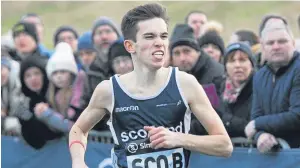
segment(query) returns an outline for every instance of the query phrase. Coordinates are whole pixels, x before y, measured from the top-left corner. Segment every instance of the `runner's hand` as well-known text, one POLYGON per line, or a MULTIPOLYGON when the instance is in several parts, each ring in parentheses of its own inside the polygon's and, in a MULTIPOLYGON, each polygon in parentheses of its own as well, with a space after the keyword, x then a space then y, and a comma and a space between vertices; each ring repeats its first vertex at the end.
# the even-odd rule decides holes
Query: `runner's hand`
POLYGON ((178 141, 178 133, 170 131, 169 129, 162 127, 145 126, 144 129, 148 132, 148 136, 150 140, 151 146, 151 147, 155 149, 164 148, 172 148, 177 147, 179 146, 178 141))

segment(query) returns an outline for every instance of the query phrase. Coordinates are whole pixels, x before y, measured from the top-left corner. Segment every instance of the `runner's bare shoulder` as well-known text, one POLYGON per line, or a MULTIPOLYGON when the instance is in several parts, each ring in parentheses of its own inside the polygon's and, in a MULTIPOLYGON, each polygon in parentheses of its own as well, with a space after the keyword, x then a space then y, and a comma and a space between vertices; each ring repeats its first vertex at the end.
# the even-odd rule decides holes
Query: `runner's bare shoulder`
POLYGON ((193 96, 190 95, 194 95, 194 91, 201 86, 197 80, 194 76, 183 71, 177 71, 176 78, 178 84, 181 90, 184 97, 188 100, 193 96))
POLYGON ((98 108, 104 108, 108 110, 108 112, 112 104, 112 94, 113 94, 112 90, 111 81, 109 80, 105 80, 98 84, 94 91, 92 98, 91 103, 95 103, 98 108))

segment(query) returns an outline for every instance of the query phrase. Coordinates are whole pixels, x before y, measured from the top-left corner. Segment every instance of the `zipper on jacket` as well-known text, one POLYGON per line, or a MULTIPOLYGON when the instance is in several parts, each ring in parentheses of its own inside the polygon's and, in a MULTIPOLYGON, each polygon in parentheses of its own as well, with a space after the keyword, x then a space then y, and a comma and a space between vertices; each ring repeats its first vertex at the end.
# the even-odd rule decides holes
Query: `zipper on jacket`
POLYGON ((273 78, 272 77, 273 87, 276 81, 276 76, 275 75, 272 76, 273 78))
POLYGON ((273 110, 272 107, 273 107, 272 104, 274 90, 276 83, 276 76, 274 73, 272 76, 272 90, 270 100, 269 104, 270 102, 269 108, 270 106, 271 112, 273 110))

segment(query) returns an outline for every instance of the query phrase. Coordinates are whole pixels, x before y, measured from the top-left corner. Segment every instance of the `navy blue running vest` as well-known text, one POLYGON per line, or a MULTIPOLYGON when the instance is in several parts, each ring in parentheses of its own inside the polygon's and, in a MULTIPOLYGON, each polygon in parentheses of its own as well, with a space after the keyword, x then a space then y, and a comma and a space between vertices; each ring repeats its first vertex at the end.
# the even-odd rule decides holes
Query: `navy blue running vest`
POLYGON ((187 166, 187 156, 189 152, 182 148, 166 149, 160 149, 156 150, 150 147, 150 143, 147 132, 142 128, 145 126, 162 126, 176 132, 188 133, 190 129, 191 114, 186 101, 182 96, 178 81, 176 75, 178 68, 170 67, 171 69, 165 86, 157 93, 151 97, 136 97, 127 92, 122 86, 119 81, 119 77, 116 75, 111 78, 113 89, 113 109, 111 113, 111 117, 108 123, 115 143, 112 154, 113 163, 115 167, 124 168, 183 168, 187 166))

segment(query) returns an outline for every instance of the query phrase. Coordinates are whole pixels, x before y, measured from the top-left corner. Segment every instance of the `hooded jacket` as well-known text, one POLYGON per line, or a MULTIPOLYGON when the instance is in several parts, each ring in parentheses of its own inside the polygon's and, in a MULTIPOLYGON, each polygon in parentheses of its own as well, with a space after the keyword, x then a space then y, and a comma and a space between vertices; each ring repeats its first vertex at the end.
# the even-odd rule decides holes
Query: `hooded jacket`
POLYGON ((39 149, 43 147, 47 142, 47 141, 55 139, 61 137, 62 135, 61 133, 57 133, 53 131, 49 128, 42 122, 37 119, 34 114, 34 109, 35 105, 41 102, 47 102, 46 97, 49 82, 47 76, 45 69, 47 62, 47 57, 35 57, 31 56, 23 60, 21 64, 20 73, 21 89, 24 95, 26 96, 19 106, 19 110, 16 112, 22 126, 22 135, 26 142, 35 149, 39 149), (43 76, 43 86, 40 93, 32 92, 26 85, 24 79, 24 75, 26 70, 31 67, 35 67, 39 68, 42 72, 43 76))

